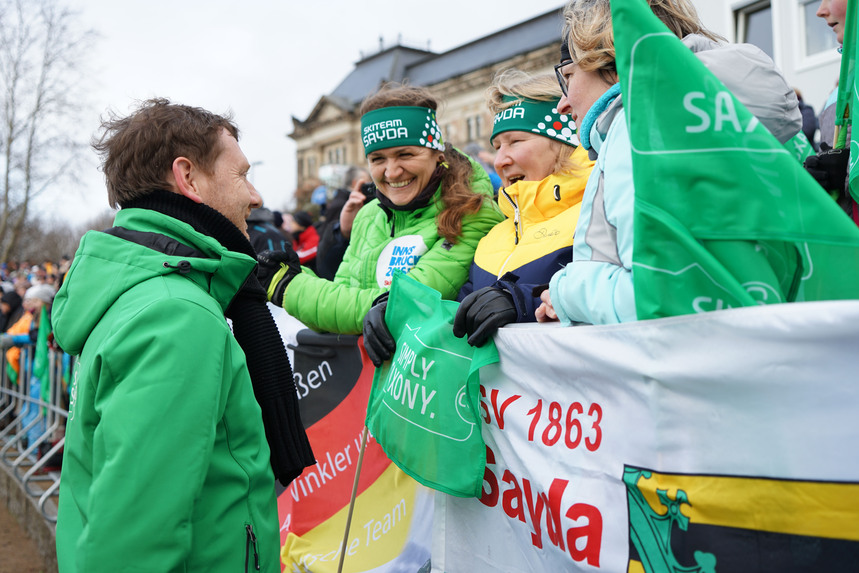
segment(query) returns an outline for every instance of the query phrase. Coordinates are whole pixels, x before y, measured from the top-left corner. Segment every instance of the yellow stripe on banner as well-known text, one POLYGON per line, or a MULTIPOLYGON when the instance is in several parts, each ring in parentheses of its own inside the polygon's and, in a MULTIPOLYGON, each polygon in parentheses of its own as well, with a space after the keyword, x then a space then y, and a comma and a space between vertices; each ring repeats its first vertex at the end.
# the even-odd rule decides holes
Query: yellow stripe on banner
POLYGON ((690 504, 681 504, 681 512, 690 518, 692 524, 705 524, 789 534, 859 541, 859 484, 778 480, 754 478, 653 473, 649 479, 640 478, 638 485, 649 505, 658 514, 663 515, 668 511, 657 498, 656 489, 667 490, 668 498, 675 499, 678 489, 686 492, 690 504))
POLYGON ((628 569, 627 573, 646 573, 642 563, 640 561, 630 560, 629 562, 628 569))
MULTIPOLYGON (((401 471, 396 465, 391 464, 380 477, 357 498, 355 503, 343 571, 356 572, 374 569, 392 561, 401 553, 409 537, 418 489, 428 491, 401 471)), ((290 532, 281 550, 281 558, 288 571, 301 571, 310 570, 316 573, 336 573, 338 566, 348 510, 348 502, 345 507, 310 531, 300 537, 290 532)))

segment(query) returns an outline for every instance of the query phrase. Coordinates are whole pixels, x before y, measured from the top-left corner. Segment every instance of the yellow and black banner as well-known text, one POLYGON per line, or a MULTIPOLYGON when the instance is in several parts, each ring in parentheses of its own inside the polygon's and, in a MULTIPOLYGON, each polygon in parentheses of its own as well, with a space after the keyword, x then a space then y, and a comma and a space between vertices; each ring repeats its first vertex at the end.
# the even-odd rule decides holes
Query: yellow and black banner
POLYGON ((646 469, 626 466, 624 474, 629 506, 630 546, 629 573, 683 572, 720 573, 741 572, 850 571, 859 569, 859 484, 832 482, 785 480, 753 477, 659 473, 646 469))

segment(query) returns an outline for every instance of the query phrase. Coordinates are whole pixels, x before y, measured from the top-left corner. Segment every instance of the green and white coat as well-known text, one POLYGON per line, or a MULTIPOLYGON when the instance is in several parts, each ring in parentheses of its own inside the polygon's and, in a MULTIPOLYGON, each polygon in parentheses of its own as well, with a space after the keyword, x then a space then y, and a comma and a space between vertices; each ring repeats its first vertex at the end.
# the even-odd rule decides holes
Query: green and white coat
POLYGON ((89 232, 83 238, 66 279, 55 300, 53 312, 55 338, 66 351, 78 357, 74 371, 63 463, 56 538, 59 569, 63 572, 137 571, 230 572, 253 570, 258 557, 261 571, 279 573, 279 537, 274 478, 269 461, 270 453, 243 352, 231 332, 223 312, 257 263, 249 256, 224 249, 216 240, 201 234, 182 221, 145 209, 122 209, 114 224, 132 230, 163 234, 204 254, 206 258, 173 257, 102 232, 89 232), (190 260, 192 270, 180 274, 175 267, 180 260, 190 260))

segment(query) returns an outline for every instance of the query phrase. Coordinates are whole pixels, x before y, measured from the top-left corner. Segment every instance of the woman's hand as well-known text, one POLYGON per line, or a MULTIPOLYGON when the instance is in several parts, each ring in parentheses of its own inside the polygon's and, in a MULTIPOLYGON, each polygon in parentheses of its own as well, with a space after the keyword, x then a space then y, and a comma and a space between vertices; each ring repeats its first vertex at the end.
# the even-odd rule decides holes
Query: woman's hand
POLYGON ((548 288, 542 292, 540 296, 542 303, 535 311, 535 315, 538 322, 547 322, 558 321, 558 318, 551 302, 549 291, 548 288))
POLYGON ((362 185, 370 181, 363 178, 358 178, 355 182, 349 196, 340 213, 340 232, 344 238, 350 238, 352 226, 358 211, 364 206, 367 197, 360 191, 362 185))

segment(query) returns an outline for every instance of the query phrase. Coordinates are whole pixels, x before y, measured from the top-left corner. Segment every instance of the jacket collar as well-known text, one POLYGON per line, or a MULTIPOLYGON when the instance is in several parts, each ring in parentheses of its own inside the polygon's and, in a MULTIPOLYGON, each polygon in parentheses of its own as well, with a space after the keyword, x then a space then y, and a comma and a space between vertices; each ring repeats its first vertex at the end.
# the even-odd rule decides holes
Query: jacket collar
POLYGON ((590 108, 582 120, 578 131, 582 146, 586 149, 591 149, 593 145, 591 139, 593 135, 592 131, 596 124, 599 118, 621 94, 621 88, 619 83, 616 83, 607 90, 590 108))
POLYGON ((503 189, 499 196, 499 205, 506 218, 515 217, 515 209, 518 208, 522 223, 547 220, 565 211, 571 207, 581 202, 584 190, 579 177, 561 174, 554 174, 540 181, 519 181, 503 189))

